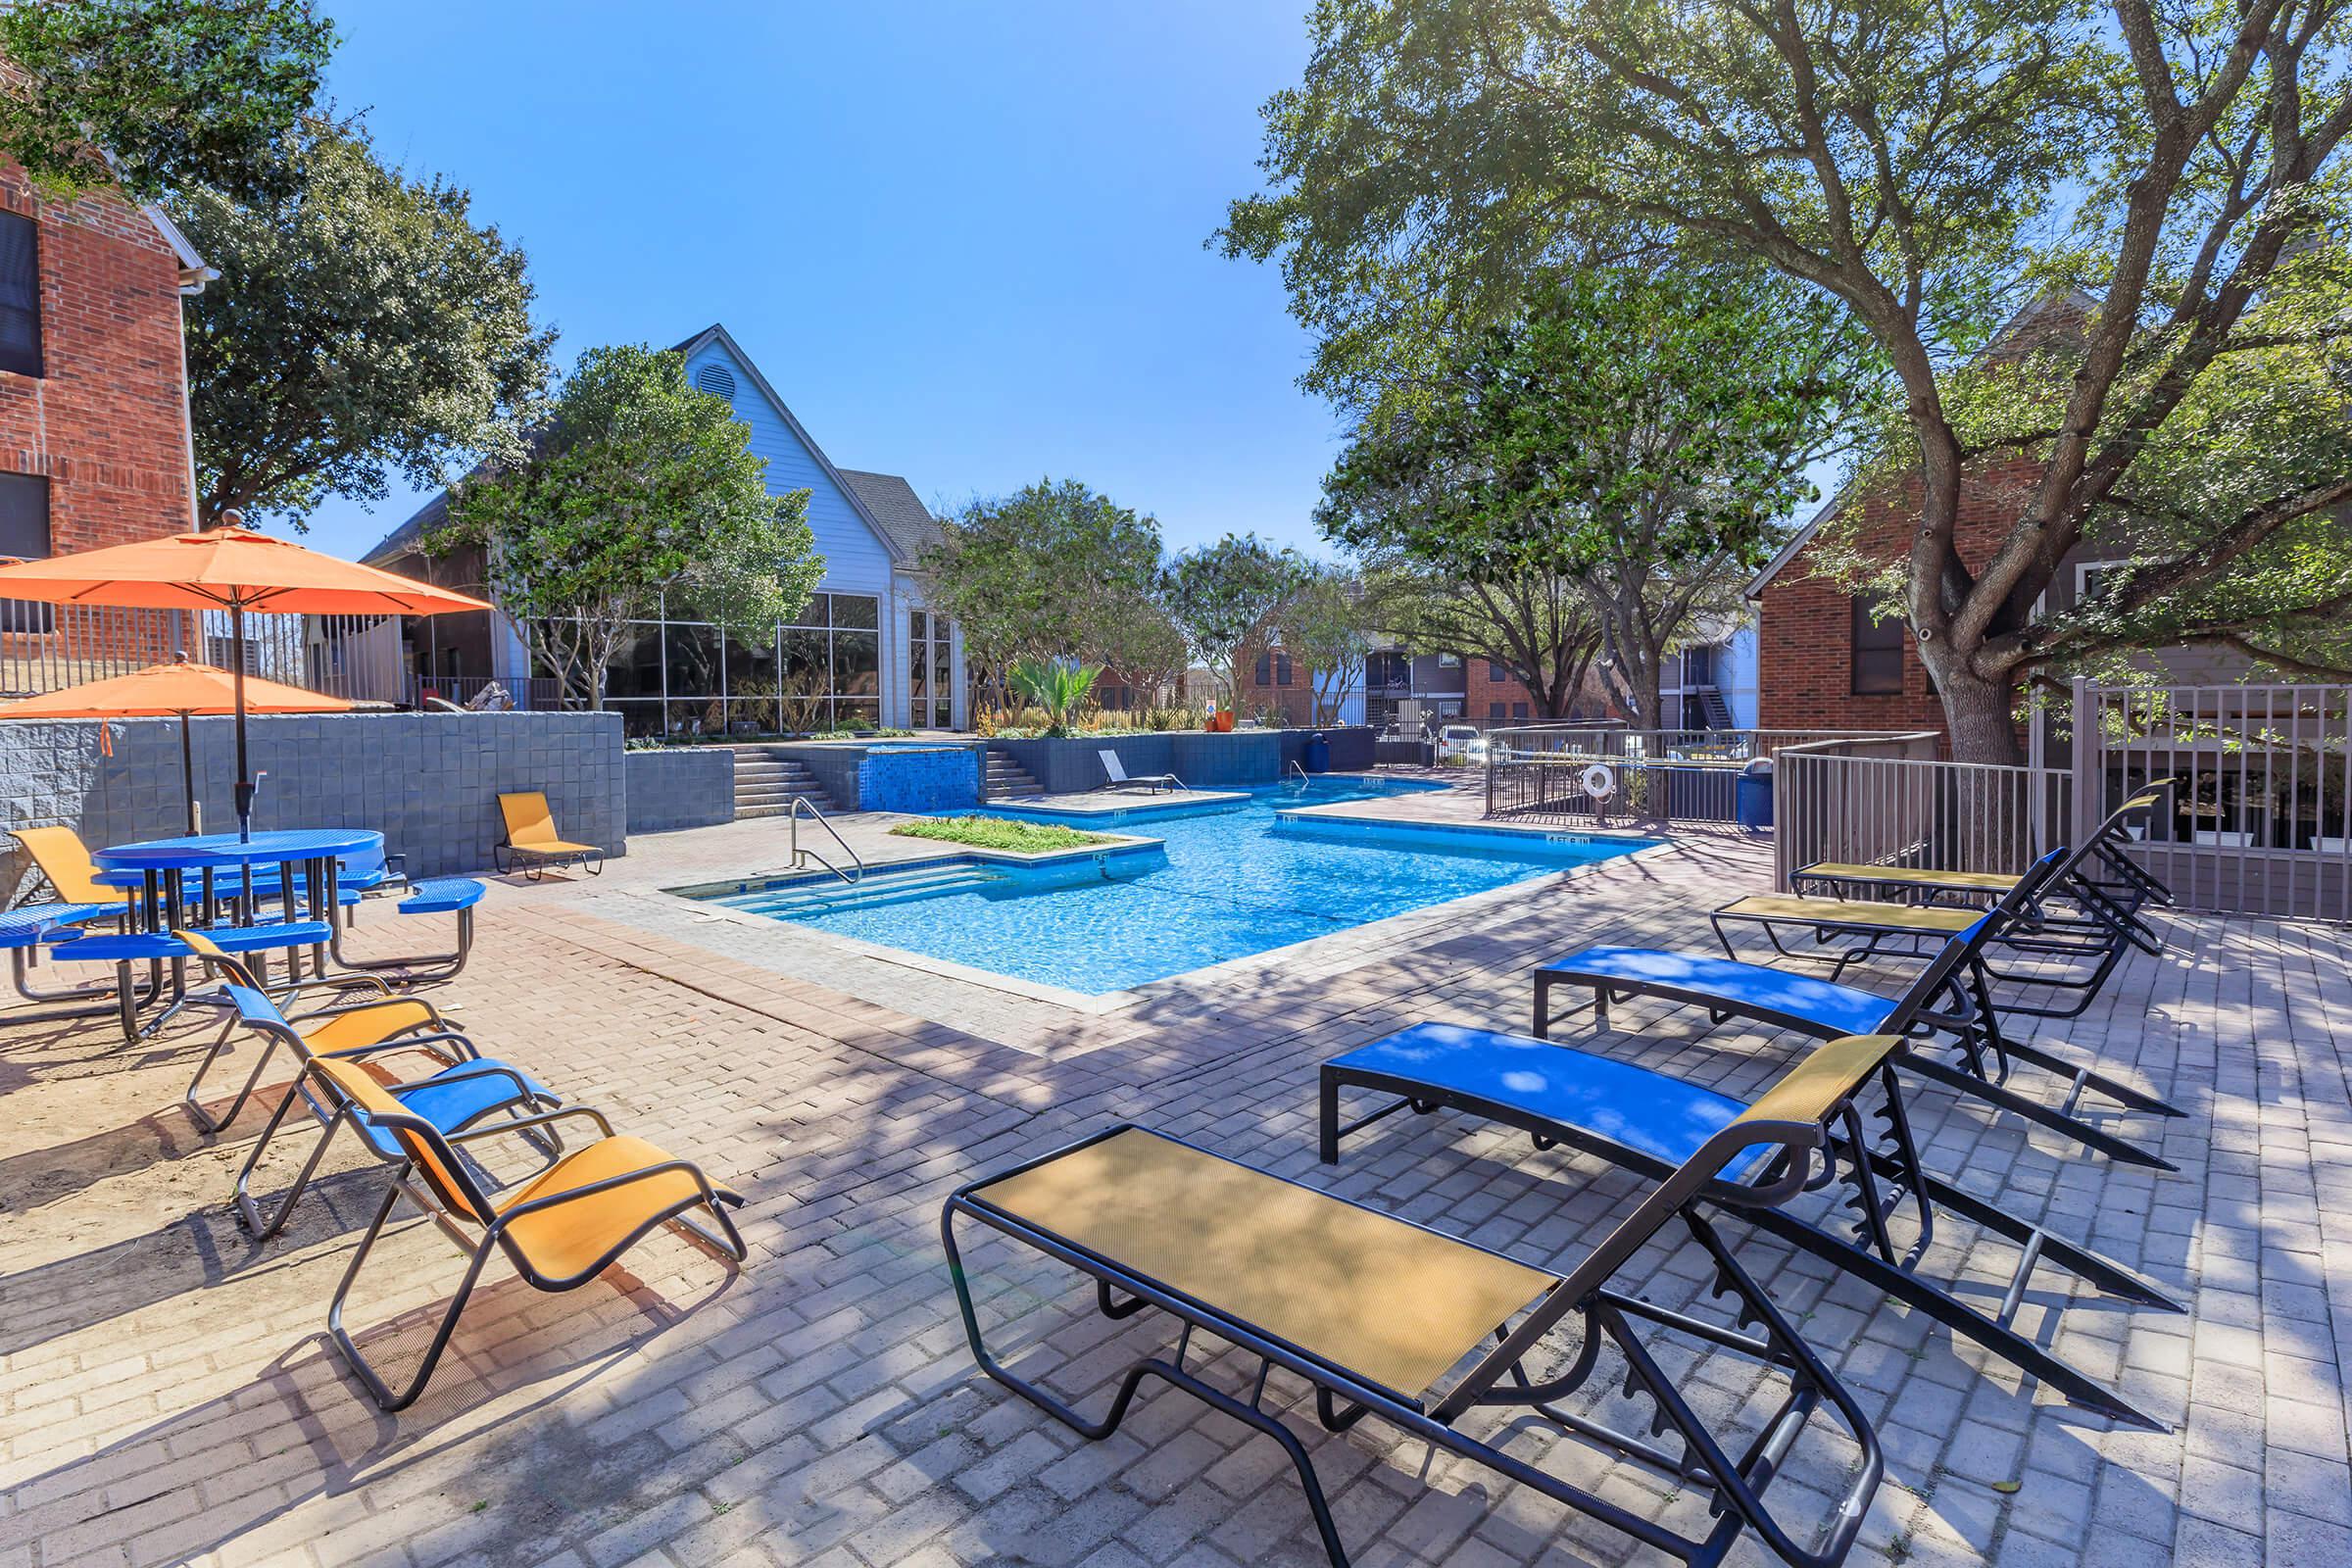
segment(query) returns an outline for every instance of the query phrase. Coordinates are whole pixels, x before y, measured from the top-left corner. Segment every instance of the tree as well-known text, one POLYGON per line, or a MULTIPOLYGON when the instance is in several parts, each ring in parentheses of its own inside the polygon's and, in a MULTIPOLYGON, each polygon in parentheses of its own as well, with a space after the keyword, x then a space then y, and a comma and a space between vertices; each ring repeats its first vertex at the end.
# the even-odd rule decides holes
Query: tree
POLYGON ((581 356, 521 459, 482 468, 451 491, 449 524, 426 542, 436 552, 470 544, 485 550, 487 580, 502 609, 520 626, 538 661, 563 680, 567 695, 601 708, 607 669, 635 618, 655 613, 665 592, 715 617, 771 625, 805 606, 824 570, 806 517, 808 491, 768 494, 764 460, 748 450, 749 429, 736 419, 727 401, 689 386, 681 355, 634 345, 591 349, 581 356))
POLYGON ((1152 590, 1134 593, 1108 607, 1091 650, 1116 678, 1135 693, 1149 694, 1152 701, 1180 682, 1190 657, 1186 639, 1169 618, 1152 590))
POLYGON ((1328 537, 1357 550, 1396 548, 1446 579, 1467 584, 1573 584, 1587 595, 1614 649, 1608 675, 1640 724, 1662 727, 1659 688, 1665 657, 1698 617, 1728 609, 1742 572, 1759 566, 1779 541, 1778 518, 1816 494, 1804 470, 1836 437, 1861 376, 1859 348, 1833 304, 1752 269, 1705 268, 1666 255, 1642 266, 1586 267, 1536 280, 1516 312, 1464 338, 1368 418, 1330 474, 1318 520, 1328 537))
POLYGON ((0 8, 0 54, 14 69, 0 75, 0 151, 24 167, 37 187, 57 197, 97 186, 119 186, 142 200, 202 184, 249 196, 268 183, 269 149, 312 104, 334 43, 334 27, 305 0, 43 0, 0 8))
POLYGON ((1215 543, 1185 551, 1171 562, 1163 577, 1161 599, 1170 619, 1183 634, 1194 655, 1208 668, 1228 708, 1238 706, 1238 672, 1265 642, 1280 612, 1298 589, 1305 567, 1294 551, 1273 549, 1252 535, 1226 535, 1215 543))
POLYGON ((1313 725, 1337 724, 1343 696, 1360 684, 1375 642, 1364 586, 1355 572, 1342 564, 1314 564, 1303 569, 1295 597, 1279 612, 1278 629, 1282 647, 1307 665, 1314 699, 1313 725))
POLYGON ((1138 602, 1150 596, 1161 550, 1157 522, 1073 479, 1045 478, 1006 497, 975 499, 941 526, 943 537, 920 564, 931 578, 930 605, 962 625, 967 664, 1004 695, 1005 672, 1015 660, 1088 659, 1119 666, 1108 645, 1131 623, 1138 602))
POLYGON ((534 326, 525 258, 494 229, 471 222, 469 193, 439 178, 413 179, 378 163, 363 131, 311 120, 272 152, 287 194, 244 202, 223 187, 200 186, 172 199, 172 209, 195 245, 228 279, 185 303, 186 353, 201 523, 210 527, 228 510, 302 520, 328 494, 381 501, 392 472, 418 489, 446 485, 454 468, 519 456, 518 422, 531 414, 549 382, 552 333, 534 326))
POLYGON ((1526 572, 1471 582, 1447 579, 1393 549, 1370 558, 1366 566, 1367 594, 1377 625, 1407 647, 1486 660, 1527 688, 1539 718, 1550 720, 1570 719, 1604 644, 1603 624, 1580 586, 1554 573, 1526 572))
POLYGON ((1072 715, 1087 699, 1102 672, 1102 666, 1091 666, 1058 660, 1016 660, 1007 674, 1011 685, 1023 698, 1044 710, 1048 716, 1047 734, 1054 736, 1066 735, 1072 715))
POLYGON ((1741 251, 1840 301, 1870 333, 1900 384, 1904 439, 1881 455, 1917 479, 1919 515, 1900 564, 1902 603, 1963 760, 2016 761, 2013 692, 2023 676, 2164 639, 2232 644, 2263 652, 2352 608, 2345 531, 2325 520, 2352 496, 2338 369, 2352 307, 2334 155, 2352 120, 2341 0, 2248 0, 2238 7, 2160 9, 2139 0, 1837 0, 1805 9, 1642 0, 1335 0, 1320 9, 1306 82, 1268 104, 1267 194, 1235 205, 1223 239, 1233 253, 1282 257, 1295 307, 1334 355, 1385 318, 1491 310, 1580 222, 1635 220, 1741 251), (2084 291, 2082 331, 2016 364, 1975 355, 2014 307, 2056 288, 2084 291), (2069 555, 2114 536, 2157 552, 2071 617, 2041 607, 2069 555), (1960 505, 1971 468, 2005 457, 2033 469, 1985 547, 1961 554, 1960 505))

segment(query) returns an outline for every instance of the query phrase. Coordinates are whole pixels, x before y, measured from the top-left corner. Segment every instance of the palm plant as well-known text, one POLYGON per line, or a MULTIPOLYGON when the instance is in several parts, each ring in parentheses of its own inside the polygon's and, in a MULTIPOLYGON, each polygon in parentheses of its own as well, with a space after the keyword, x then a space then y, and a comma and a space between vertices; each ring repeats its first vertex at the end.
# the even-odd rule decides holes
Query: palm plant
POLYGON ((1066 735, 1071 714, 1087 698, 1102 671, 1102 666, 1089 666, 1061 661, 1023 660, 1015 662, 1007 672, 1013 688, 1047 712, 1049 735, 1066 735))

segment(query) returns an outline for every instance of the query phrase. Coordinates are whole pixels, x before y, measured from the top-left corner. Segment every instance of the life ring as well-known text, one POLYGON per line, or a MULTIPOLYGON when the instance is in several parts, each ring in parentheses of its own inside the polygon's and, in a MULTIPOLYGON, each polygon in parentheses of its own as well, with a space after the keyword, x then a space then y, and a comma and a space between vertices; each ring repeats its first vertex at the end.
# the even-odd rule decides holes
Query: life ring
POLYGON ((1581 785, 1588 797, 1595 801, 1605 801, 1614 794, 1616 786, 1615 772, 1607 764, 1595 762, 1588 767, 1581 776, 1581 785))

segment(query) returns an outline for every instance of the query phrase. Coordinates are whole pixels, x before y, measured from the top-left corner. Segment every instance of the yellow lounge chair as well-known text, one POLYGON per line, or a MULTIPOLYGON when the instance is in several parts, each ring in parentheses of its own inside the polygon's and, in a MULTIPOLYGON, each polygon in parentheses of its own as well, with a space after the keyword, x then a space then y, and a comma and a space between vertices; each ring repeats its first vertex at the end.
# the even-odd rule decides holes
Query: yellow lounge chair
POLYGON ((501 793, 498 798, 506 834, 492 856, 500 872, 522 869, 535 881, 547 867, 579 863, 590 875, 601 875, 606 855, 602 848, 564 840, 557 834, 552 811, 543 792, 501 793))
POLYGON ((492 1252, 503 1250, 524 1281, 542 1292, 566 1292, 594 1278, 648 1233, 666 1222, 677 1225, 739 1263, 748 1250, 722 1205, 742 1206, 742 1197, 710 1182, 698 1166, 634 1137, 615 1135, 602 1111, 578 1105, 446 1135, 355 1062, 321 1056, 310 1068, 336 1088, 353 1119, 371 1142, 388 1135, 406 1157, 330 1301, 329 1337, 377 1403, 388 1412, 405 1408, 420 1395, 452 1336, 463 1309, 492 1252), (370 1367, 341 1324, 345 1298, 397 1202, 405 1193, 469 1259, 466 1271, 416 1372, 397 1393, 370 1367), (572 1116, 591 1120, 601 1135, 495 1200, 476 1178, 477 1168, 460 1157, 459 1147, 481 1139, 544 1129, 572 1116), (720 1229, 716 1235, 684 1217, 695 1208, 707 1208, 720 1229))

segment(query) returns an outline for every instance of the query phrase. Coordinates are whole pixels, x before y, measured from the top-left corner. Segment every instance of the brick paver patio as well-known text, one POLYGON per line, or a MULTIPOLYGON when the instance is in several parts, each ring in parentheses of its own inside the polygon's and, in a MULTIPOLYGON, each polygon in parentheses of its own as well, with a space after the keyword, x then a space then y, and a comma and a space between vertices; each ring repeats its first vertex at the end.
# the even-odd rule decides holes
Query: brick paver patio
MULTIPOLYGON (((382 1179, 347 1158, 276 1242, 250 1246, 226 1202, 258 1116, 209 1141, 174 1106, 205 1034, 185 1031, 128 1051, 103 1029, 0 1030, 0 1568, 201 1562, 595 1564, 1313 1564, 1323 1560, 1295 1482, 1275 1446, 1173 1394, 1148 1395, 1119 1437, 1090 1446, 975 1373, 957 1323, 935 1230, 942 1198, 968 1176, 1119 1118, 1134 1118, 1555 1268, 1570 1265, 1641 1190, 1595 1162, 1445 1116, 1385 1122, 1332 1171, 1313 1158, 1313 1066, 1330 1054, 1422 1017, 1523 1028, 1535 960, 1592 941, 1705 945, 1704 909, 1768 878, 1768 856, 1743 842, 1706 839, 1154 987, 1120 1010, 1088 1013, 702 912, 655 890, 778 859, 770 823, 638 840, 607 878, 493 888, 472 970, 438 995, 483 1045, 741 1189, 752 1259, 739 1271, 665 1236, 579 1292, 540 1297, 494 1264, 426 1397, 395 1418, 367 1402, 321 1339, 324 1308, 382 1179)), ((2118 1118, 2117 1130, 2161 1143, 2179 1174, 2122 1171, 1938 1099, 1922 1102, 1938 1169, 2147 1273, 2190 1305, 2178 1317, 2084 1296, 2052 1327, 2059 1276, 2043 1273, 2020 1323, 2176 1425, 2168 1435, 2127 1431, 2056 1403, 1941 1331, 1732 1225, 1742 1257, 1864 1399, 1886 1441, 1889 1469, 1855 1563, 2352 1564, 2352 1489, 2339 1335, 2352 1333, 2352 934, 2338 928, 2171 917, 2163 959, 2132 958, 2087 1017, 2038 1031, 2184 1105, 2185 1119, 2118 1118)), ((1336 1438, 1297 1415, 1359 1563, 1663 1562, 1534 1494, 1368 1424, 1336 1438)), ((986 1246, 974 1250, 992 1335, 1096 1406, 1121 1365, 1171 1338, 1154 1315, 1104 1325, 1065 1276, 986 1246)), ((414 1220, 370 1260, 351 1309, 363 1345, 397 1364, 415 1355, 458 1271, 456 1255, 414 1220)), ((1788 1062, 1787 1044, 1637 1005, 1606 1049, 1747 1092, 1788 1062)), ((1549 1461, 1610 1496, 1688 1521, 1691 1500, 1566 1445, 1549 1461)), ((1692 1299, 1704 1284, 1691 1252, 1653 1246, 1636 1269, 1653 1299, 1692 1299)), ((1932 1260, 1997 1292, 2010 1249, 1958 1234, 1932 1260)), ((1837 1452, 1795 1467, 1776 1498, 1836 1484, 1837 1452)), ((1247 1384, 1231 1353, 1210 1374, 1247 1384)))

